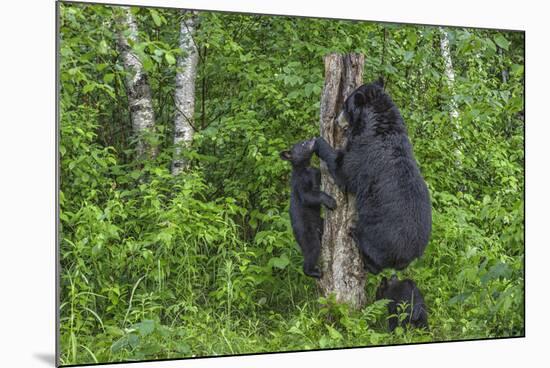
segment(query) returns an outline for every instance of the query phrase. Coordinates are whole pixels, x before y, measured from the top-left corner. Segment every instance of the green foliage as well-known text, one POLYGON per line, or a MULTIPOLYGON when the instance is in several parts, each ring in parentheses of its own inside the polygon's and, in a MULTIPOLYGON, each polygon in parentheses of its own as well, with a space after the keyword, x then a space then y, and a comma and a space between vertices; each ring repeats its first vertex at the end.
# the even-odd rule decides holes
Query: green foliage
POLYGON ((190 166, 182 175, 172 176, 169 170, 173 153, 174 77, 177 69, 179 20, 190 15, 167 9, 132 9, 139 26, 139 42, 131 44, 149 76, 156 118, 156 129, 149 138, 160 150, 156 158, 136 161, 124 81, 126 76, 117 52, 113 21, 117 8, 98 5, 61 4, 60 81, 60 165, 61 363, 66 364, 326 348, 514 336, 524 334, 524 210, 523 33, 456 28, 447 30, 455 74, 454 87, 447 86, 438 28, 299 18, 252 16, 200 12, 196 41, 200 56, 197 84, 194 144, 184 152, 190 166), (323 85, 323 55, 329 52, 363 52, 366 56, 365 82, 383 75, 389 92, 404 116, 417 159, 430 190, 433 204, 433 234, 425 255, 399 276, 414 278, 424 295, 429 311, 430 331, 399 328, 388 334, 386 302, 373 300, 380 277, 367 277, 368 304, 358 312, 319 294, 314 281, 301 273, 302 258, 291 231, 288 213, 289 168, 277 154, 297 141, 318 135, 319 103, 323 85), (451 120, 451 100, 458 106, 459 119, 451 120))

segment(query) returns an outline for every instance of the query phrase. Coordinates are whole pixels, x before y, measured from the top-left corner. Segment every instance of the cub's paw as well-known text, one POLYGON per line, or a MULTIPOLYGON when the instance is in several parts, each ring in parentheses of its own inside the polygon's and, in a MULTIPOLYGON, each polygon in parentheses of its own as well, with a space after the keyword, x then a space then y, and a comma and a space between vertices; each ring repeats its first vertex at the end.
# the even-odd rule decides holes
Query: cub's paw
POLYGON ((304 273, 308 276, 319 279, 322 277, 322 274, 320 270, 316 267, 310 270, 304 270, 304 273))
POLYGON ((328 197, 325 202, 325 206, 330 210, 335 210, 337 207, 337 203, 335 199, 331 197, 328 197))
POLYGON ((318 153, 318 139, 319 141, 320 137, 313 137, 312 140, 314 141, 313 148, 312 147, 313 152, 318 153))

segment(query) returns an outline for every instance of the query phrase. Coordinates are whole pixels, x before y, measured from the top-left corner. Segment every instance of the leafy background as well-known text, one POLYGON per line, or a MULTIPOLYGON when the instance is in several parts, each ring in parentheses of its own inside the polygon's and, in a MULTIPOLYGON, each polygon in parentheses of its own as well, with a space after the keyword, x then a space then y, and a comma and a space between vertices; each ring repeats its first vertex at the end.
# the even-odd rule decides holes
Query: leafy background
POLYGON ((524 335, 524 123, 523 119, 524 33, 447 27, 456 79, 452 90, 447 86, 440 46, 441 30, 436 27, 285 17, 261 16, 200 12, 200 26, 194 38, 200 50, 195 119, 197 129, 192 148, 185 153, 191 164, 185 174, 171 176, 175 80, 180 11, 139 7, 132 10, 138 22, 140 42, 133 45, 149 76, 156 116, 156 134, 150 138, 161 150, 156 159, 136 161, 122 65, 115 43, 112 6, 60 4, 60 204, 61 364, 69 364, 246 353, 515 336, 524 335), (382 275, 367 278, 368 305, 357 312, 320 295, 313 280, 301 274, 302 259, 290 229, 288 209, 290 167, 277 156, 295 142, 318 135, 319 100, 323 84, 323 55, 329 52, 360 52, 366 54, 364 81, 384 75, 386 87, 403 114, 419 165, 430 189, 433 203, 433 234, 426 253, 399 276, 413 278, 423 292, 429 309, 430 330, 387 331, 385 302, 374 302, 374 292, 382 275), (458 124, 451 121, 449 107, 453 98, 459 110, 458 124))

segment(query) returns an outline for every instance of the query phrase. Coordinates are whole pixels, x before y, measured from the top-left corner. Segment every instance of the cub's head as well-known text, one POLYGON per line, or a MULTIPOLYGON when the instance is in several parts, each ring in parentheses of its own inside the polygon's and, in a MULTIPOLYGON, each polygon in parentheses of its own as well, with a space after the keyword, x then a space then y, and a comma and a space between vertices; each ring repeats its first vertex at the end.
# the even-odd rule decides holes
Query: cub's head
POLYGON ((287 161, 291 162, 293 166, 309 166, 312 155, 313 155, 315 143, 315 139, 309 140, 297 143, 289 150, 284 151, 280 152, 280 158, 287 161))
POLYGON ((383 277, 378 288, 377 287, 376 296, 376 300, 385 299, 387 299, 389 291, 394 287, 400 282, 396 275, 392 275, 390 279, 389 280, 385 277, 383 277))
POLYGON ((372 83, 363 85, 356 89, 351 95, 346 98, 341 112, 337 119, 338 125, 348 133, 346 134, 356 135, 361 134, 367 122, 367 114, 368 110, 375 111, 382 105, 386 105, 387 96, 384 91, 384 83, 381 77, 378 80, 372 83))

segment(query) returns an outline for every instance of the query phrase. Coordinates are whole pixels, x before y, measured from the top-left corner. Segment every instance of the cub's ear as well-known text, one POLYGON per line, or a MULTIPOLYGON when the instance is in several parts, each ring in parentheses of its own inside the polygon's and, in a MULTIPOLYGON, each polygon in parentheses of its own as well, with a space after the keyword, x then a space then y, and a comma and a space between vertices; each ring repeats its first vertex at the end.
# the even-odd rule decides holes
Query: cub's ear
POLYGON ((384 295, 387 291, 388 288, 387 281, 386 277, 383 277, 377 289, 376 290, 376 300, 384 299, 385 295, 384 295))
POLYGON ((378 80, 377 80, 373 83, 375 84, 381 88, 384 88, 384 81, 382 76, 379 76, 378 80))
POLYGON ((356 91, 354 95, 354 105, 360 107, 364 106, 367 103, 367 99, 365 95, 360 91, 356 91))
POLYGON ((283 161, 284 160, 290 161, 292 158, 291 151, 287 151, 289 150, 280 152, 280 157, 283 161))

